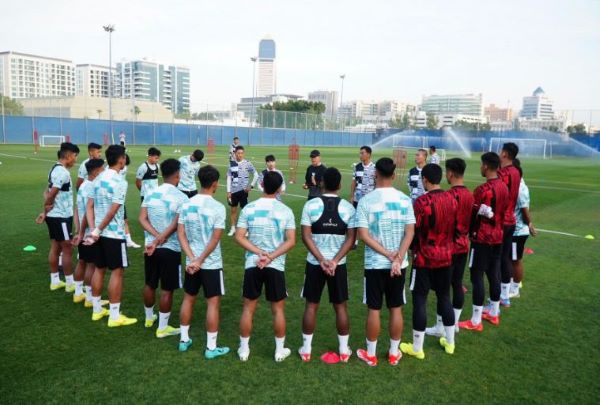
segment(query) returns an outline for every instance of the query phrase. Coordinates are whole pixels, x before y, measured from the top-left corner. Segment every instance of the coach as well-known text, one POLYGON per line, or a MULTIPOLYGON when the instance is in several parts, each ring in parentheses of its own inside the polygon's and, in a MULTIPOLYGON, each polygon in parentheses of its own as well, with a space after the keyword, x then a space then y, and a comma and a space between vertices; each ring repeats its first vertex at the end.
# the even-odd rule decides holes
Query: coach
POLYGON ((308 189, 308 200, 317 197, 321 195, 321 183, 326 167, 321 163, 321 159, 319 150, 311 150, 310 157, 311 161, 311 165, 307 168, 305 176, 305 182, 303 186, 304 189, 308 189))

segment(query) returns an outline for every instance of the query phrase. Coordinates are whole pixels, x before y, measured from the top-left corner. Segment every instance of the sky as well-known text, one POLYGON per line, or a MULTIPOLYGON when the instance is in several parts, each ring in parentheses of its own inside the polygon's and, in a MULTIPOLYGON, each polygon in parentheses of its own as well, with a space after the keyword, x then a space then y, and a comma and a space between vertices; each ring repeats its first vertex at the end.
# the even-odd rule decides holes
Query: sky
POLYGON ((600 0, 419 0, 271 1, 259 0, 179 1, 129 0, 79 1, 59 0, 47 1, 31 0, 26 2, 4 2, 0 15, 0 52, 8 50, 69 59, 77 63, 108 64, 108 38, 101 25, 113 24, 113 64, 123 58, 148 58, 191 68, 191 111, 222 108, 229 109, 233 103, 252 94, 252 56, 257 55, 259 40, 268 34, 277 42, 277 92, 304 95, 316 89, 340 90, 340 74, 346 74, 343 100, 363 99, 372 100, 393 99, 417 104, 427 94, 482 93, 485 102, 519 109, 523 98, 540 85, 560 109, 600 109, 600 0))

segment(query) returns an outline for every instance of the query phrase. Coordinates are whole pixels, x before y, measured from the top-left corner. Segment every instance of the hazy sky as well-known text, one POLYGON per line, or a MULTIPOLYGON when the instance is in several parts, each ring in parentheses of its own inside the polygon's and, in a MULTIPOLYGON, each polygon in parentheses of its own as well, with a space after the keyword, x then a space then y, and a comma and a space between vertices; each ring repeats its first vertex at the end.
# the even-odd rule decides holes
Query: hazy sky
POLYGON ((354 0, 286 1, 241 0, 185 1, 89 1, 3 1, 0 16, 0 51, 11 50, 70 59, 77 63, 108 64, 108 41, 101 25, 109 23, 117 25, 113 40, 113 63, 122 58, 148 58, 188 66, 191 70, 192 111, 221 107, 227 108, 242 96, 251 96, 252 66, 249 58, 257 54, 259 40, 269 33, 277 43, 278 91, 303 95, 312 90, 323 89, 340 90, 340 73, 345 73, 344 99, 395 99, 419 103, 423 94, 444 93, 483 93, 485 101, 520 108, 522 97, 541 85, 559 108, 600 108, 600 1, 596 0, 482 0, 360 1, 354 0))

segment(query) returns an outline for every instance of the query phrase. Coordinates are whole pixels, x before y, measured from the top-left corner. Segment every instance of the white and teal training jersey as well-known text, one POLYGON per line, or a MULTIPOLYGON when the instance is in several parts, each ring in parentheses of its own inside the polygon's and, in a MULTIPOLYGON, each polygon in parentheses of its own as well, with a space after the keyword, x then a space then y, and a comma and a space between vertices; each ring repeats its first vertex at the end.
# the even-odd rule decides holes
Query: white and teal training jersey
POLYGON ((183 191, 193 191, 197 190, 196 179, 198 173, 201 166, 201 162, 192 162, 189 155, 187 156, 183 156, 179 158, 180 165, 180 180, 178 186, 179 189, 183 191))
POLYGON ((153 190, 157 188, 159 183, 158 180, 158 174, 160 166, 159 164, 151 165, 144 161, 139 167, 136 173, 136 179, 141 180, 141 184, 140 195, 144 197, 150 194, 153 190))
MULTIPOLYGON (((328 234, 316 234, 312 233, 312 239, 318 249, 326 260, 332 260, 339 251, 346 239, 346 235, 328 234)), ((306 202, 303 208, 301 222, 301 226, 311 226, 320 219, 324 211, 324 204, 322 199, 318 197, 306 202)), ((347 224, 348 228, 355 228, 354 220, 355 210, 352 204, 341 198, 338 208, 338 213, 341 220, 347 224)), ((318 266, 319 262, 309 250, 307 257, 307 262, 318 266)), ((346 257, 344 256, 337 264, 346 264, 346 257)), ((334 196, 325 193, 323 196, 334 196)))
MULTIPOLYGON (((87 179, 85 179, 78 190, 76 200, 77 198, 77 207, 79 219, 79 224, 77 224, 77 228, 79 232, 80 226, 82 221, 86 215, 86 207, 88 199, 92 196, 94 187, 92 182, 87 179)), ((84 235, 90 234, 91 229, 88 223, 84 233, 84 235)))
MULTIPOLYGON (((416 223, 411 198, 398 190, 390 188, 377 188, 362 198, 358 205, 355 218, 357 228, 364 228, 368 229, 370 236, 377 240, 384 248, 390 251, 397 251, 404 236, 406 225, 416 223)), ((391 263, 388 259, 366 246, 364 264, 366 270, 383 269, 391 269, 391 263)), ((402 264, 403 268, 408 266, 408 258, 406 254, 402 264)))
MULTIPOLYGON (((172 224, 175 218, 180 212, 181 206, 188 201, 187 196, 171 184, 164 183, 145 196, 142 206, 146 208, 149 221, 157 232, 162 233, 168 226, 172 224)), ((181 250, 176 231, 158 248, 166 248, 178 252, 182 251, 181 250)), ((154 241, 155 237, 151 234, 145 231, 145 246, 149 245, 154 241)))
MULTIPOLYGON (((252 244, 264 251, 270 253, 276 250, 285 240, 285 236, 286 230, 295 229, 295 219, 292 210, 282 203, 273 198, 261 198, 248 204, 242 211, 236 227, 248 229, 248 238, 252 244)), ((281 271, 285 271, 285 254, 276 258, 268 267, 281 271)), ((258 256, 251 252, 246 252, 245 269, 256 267, 258 256)))
MULTIPOLYGON (((179 217, 179 223, 184 226, 188 242, 195 256, 199 256, 206 248, 212 237, 213 233, 216 229, 225 229, 226 210, 224 205, 217 201, 211 196, 203 194, 197 194, 182 205, 179 217)), ((205 260, 202 265, 202 270, 217 270, 223 268, 221 249, 219 242, 214 250, 205 260)), ((189 264, 190 260, 186 257, 186 263, 189 264)))
POLYGON ((515 230, 513 236, 525 236, 530 234, 529 230, 529 226, 523 222, 522 208, 529 208, 530 204, 530 195, 528 187, 525 183, 523 179, 521 179, 518 196, 517 202, 515 207, 516 225, 515 230))
POLYGON ((73 195, 71 177, 69 171, 64 166, 59 163, 56 163, 51 170, 48 177, 48 192, 52 188, 56 188, 59 190, 54 201, 53 208, 47 213, 47 217, 62 218, 68 218, 73 216, 73 195))
POLYGON ((86 180, 88 179, 88 173, 85 164, 91 159, 87 158, 80 164, 78 171, 78 178, 80 178, 86 180))
POLYGON ((112 169, 106 169, 93 181, 93 194, 89 197, 94 199, 94 218, 95 222, 94 226, 98 227, 105 217, 113 204, 119 204, 121 205, 117 212, 107 226, 101 233, 101 237, 124 240, 125 236, 124 207, 125 199, 128 185, 123 176, 112 169))

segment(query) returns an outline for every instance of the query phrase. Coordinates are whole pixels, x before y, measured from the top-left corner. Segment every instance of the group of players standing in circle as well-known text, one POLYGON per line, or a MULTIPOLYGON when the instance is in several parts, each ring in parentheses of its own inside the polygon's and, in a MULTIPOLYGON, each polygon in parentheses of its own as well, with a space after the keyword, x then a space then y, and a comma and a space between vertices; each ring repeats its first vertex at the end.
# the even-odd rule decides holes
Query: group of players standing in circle
MULTIPOLYGON (((427 150, 418 150, 408 177, 409 196, 395 188, 396 164, 388 156, 372 162, 370 146, 360 147, 360 162, 354 165, 349 202, 339 196, 343 180, 339 170, 322 164, 319 150, 312 150, 303 188, 309 191, 300 219, 302 241, 308 250, 302 296, 306 301, 302 324, 302 345, 297 351, 304 362, 310 361, 318 309, 325 284, 335 313, 339 349, 335 361, 348 362, 353 351, 349 348, 348 281, 346 257, 361 239, 365 245, 363 301, 367 306, 366 349, 357 349, 357 357, 371 366, 377 365, 377 342, 381 327, 380 316, 384 300, 389 312, 390 343, 387 358, 390 365, 397 365, 404 353, 423 360, 425 334, 437 336, 445 353, 455 353, 455 333, 462 329, 482 332, 484 319, 497 327, 500 322, 500 306, 510 307, 510 298, 518 297, 523 268, 521 261, 527 235, 536 233, 529 215, 529 192, 524 182, 515 143, 506 143, 500 155, 489 151, 481 156, 480 174, 487 180, 471 193, 464 185, 465 161, 457 157, 445 161, 445 177, 451 187, 447 192, 441 189, 443 173, 435 149, 427 165, 427 150), (401 343, 406 278, 412 293, 413 342, 401 343), (464 304, 463 272, 468 260, 472 285, 473 307, 471 320, 459 321, 464 304), (433 290, 437 298, 437 323, 426 329, 428 291, 433 290), (489 304, 485 306, 484 274, 489 282, 489 304)), ((152 328, 158 319, 157 338, 180 335, 179 350, 185 353, 192 345, 189 330, 196 297, 202 288, 206 302, 206 358, 210 359, 227 354, 230 348, 217 345, 221 297, 226 293, 220 240, 226 229, 226 207, 213 197, 219 186, 220 172, 212 165, 201 165, 204 155, 200 149, 178 159, 169 158, 159 163, 161 152, 153 147, 135 175, 142 202, 139 220, 145 232, 144 251, 145 284, 143 294, 146 328, 152 328), (184 287, 179 329, 169 325, 174 290, 184 287), (185 278, 181 280, 181 253, 185 255, 185 278), (154 309, 159 283, 160 291, 158 317, 154 309), (159 185, 159 171, 164 182, 159 185)), ((93 322, 108 317, 108 327, 128 326, 138 321, 120 312, 124 271, 129 266, 127 247, 136 247, 128 232, 125 199, 128 184, 125 177, 128 158, 124 145, 110 145, 105 152, 106 161, 101 158, 101 145, 88 144, 89 157, 80 166, 75 210, 69 169, 75 165, 80 148, 70 143, 61 144, 57 163, 50 169, 43 211, 35 221, 47 224, 51 241, 49 257, 51 290, 63 288, 73 293, 73 301, 91 308, 93 322), (101 299, 106 269, 110 271, 107 302, 101 299), (78 248, 78 262, 73 273, 71 259, 73 246, 78 248), (57 266, 61 255, 66 282, 60 280, 57 266)), ((238 354, 241 361, 248 361, 254 314, 264 285, 266 299, 271 305, 275 343, 275 361, 283 361, 292 353, 285 345, 286 254, 296 245, 296 222, 292 210, 281 201, 286 183, 273 155, 265 156, 266 168, 258 174, 252 163, 244 158, 244 149, 237 138, 231 146, 226 183, 231 222, 229 235, 245 250, 243 297, 238 354), (262 196, 248 203, 249 191, 257 186, 262 196)))

